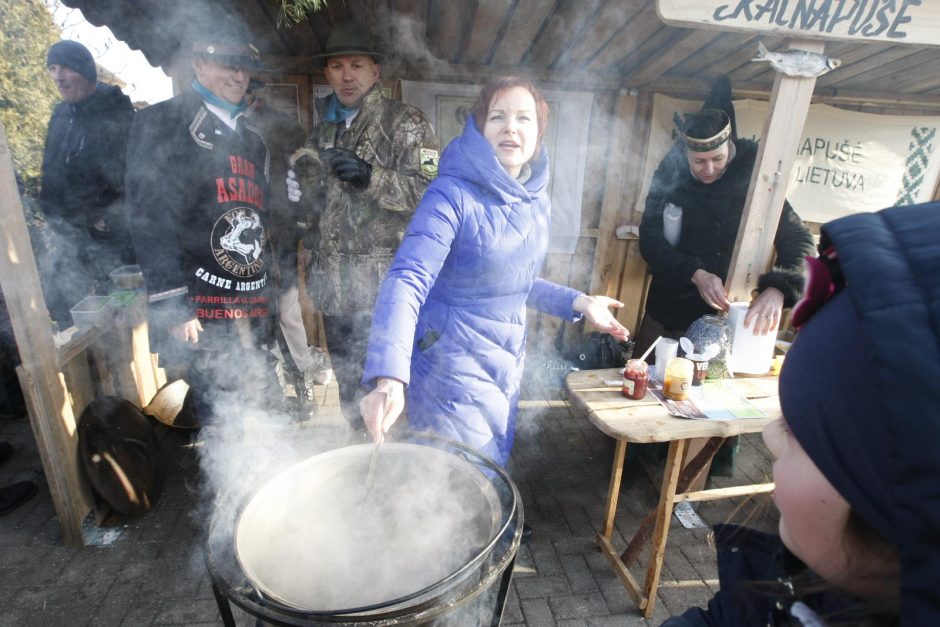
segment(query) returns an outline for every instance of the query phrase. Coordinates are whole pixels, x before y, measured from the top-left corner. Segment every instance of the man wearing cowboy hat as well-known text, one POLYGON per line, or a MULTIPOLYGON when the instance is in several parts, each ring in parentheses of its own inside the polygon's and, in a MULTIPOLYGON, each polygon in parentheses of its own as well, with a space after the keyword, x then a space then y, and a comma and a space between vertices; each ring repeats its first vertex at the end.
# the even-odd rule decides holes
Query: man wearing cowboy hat
POLYGON ((273 406, 283 400, 266 346, 272 344, 273 294, 276 273, 269 247, 269 194, 268 151, 260 135, 244 118, 250 70, 260 68, 260 56, 241 24, 228 17, 213 21, 216 28, 191 44, 193 79, 188 91, 143 110, 136 118, 129 138, 126 180, 128 219, 133 240, 150 297, 150 329, 152 349, 165 365, 185 367, 198 419, 204 421, 221 412, 209 394, 220 390, 246 402, 273 406))
POLYGON ((357 402, 361 393, 360 383, 375 296, 418 202, 437 171, 438 143, 430 124, 422 112, 409 105, 383 97, 380 79, 382 54, 376 50, 367 34, 354 24, 335 25, 323 53, 315 57, 324 63, 323 71, 334 93, 316 103, 317 122, 288 177, 289 196, 307 209, 309 230, 303 241, 313 257, 309 286, 314 300, 322 312, 332 366, 340 388, 341 403, 345 415, 356 428, 363 429, 357 402))
MULTIPOLYGON (((658 167, 652 180, 640 229, 640 250, 652 274, 644 318, 637 334, 634 352, 645 350, 659 335, 678 338, 683 335, 693 321, 705 314, 728 309, 729 303, 724 287, 757 154, 757 143, 736 138, 730 83, 726 78, 717 83, 703 109, 685 119, 679 138, 658 167), (667 202, 682 209, 680 238, 673 245, 665 238, 663 214, 667 202)), ((775 332, 780 322, 783 308, 792 306, 801 297, 804 279, 803 258, 814 253, 813 237, 789 204, 785 203, 775 236, 776 260, 773 268, 759 277, 757 294, 744 321, 757 334, 775 332)))

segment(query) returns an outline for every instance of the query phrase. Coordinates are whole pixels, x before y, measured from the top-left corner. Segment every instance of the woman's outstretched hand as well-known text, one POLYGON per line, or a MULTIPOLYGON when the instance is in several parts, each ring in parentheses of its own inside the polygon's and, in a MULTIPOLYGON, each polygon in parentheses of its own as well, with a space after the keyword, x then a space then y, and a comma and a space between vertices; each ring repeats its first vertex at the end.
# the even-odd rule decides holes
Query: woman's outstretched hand
POLYGON ((386 378, 378 378, 376 387, 361 400, 359 404, 362 417, 368 430, 376 443, 380 440, 401 414, 404 408, 404 384, 396 379, 386 378))
POLYGON ((594 326, 599 330, 607 333, 619 340, 626 340, 629 336, 629 332, 614 316, 610 308, 623 308, 623 303, 606 296, 590 296, 582 293, 575 300, 573 306, 574 311, 581 313, 594 326))

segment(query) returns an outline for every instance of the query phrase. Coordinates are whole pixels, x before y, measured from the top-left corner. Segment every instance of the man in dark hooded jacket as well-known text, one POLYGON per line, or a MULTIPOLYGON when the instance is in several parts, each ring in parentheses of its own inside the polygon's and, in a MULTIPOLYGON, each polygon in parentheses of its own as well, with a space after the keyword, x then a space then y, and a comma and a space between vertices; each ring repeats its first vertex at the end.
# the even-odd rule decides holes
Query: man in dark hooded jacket
POLYGON ((79 42, 64 40, 52 45, 47 54, 47 68, 63 99, 54 110, 48 126, 42 169, 41 208, 54 236, 54 250, 40 261, 51 316, 59 322, 68 322, 69 308, 82 298, 108 282, 108 272, 121 265, 133 262, 133 249, 129 238, 123 210, 123 181, 127 138, 134 116, 134 109, 129 98, 115 86, 98 83, 95 63, 90 52, 79 42))

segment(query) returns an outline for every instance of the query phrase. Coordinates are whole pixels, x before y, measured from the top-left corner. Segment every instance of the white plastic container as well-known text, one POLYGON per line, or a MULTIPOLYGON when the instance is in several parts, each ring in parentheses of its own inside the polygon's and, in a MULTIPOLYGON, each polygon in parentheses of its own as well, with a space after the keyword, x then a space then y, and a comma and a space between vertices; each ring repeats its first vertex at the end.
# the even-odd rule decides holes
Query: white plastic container
POLYGON ((729 369, 733 372, 747 374, 766 374, 770 371, 771 367, 776 339, 776 332, 771 332, 766 335, 754 335, 753 331, 754 323, 748 328, 744 328, 744 319, 747 312, 749 303, 745 302, 736 302, 731 304, 728 317, 729 325, 733 331, 733 337, 731 355, 729 362, 729 369))

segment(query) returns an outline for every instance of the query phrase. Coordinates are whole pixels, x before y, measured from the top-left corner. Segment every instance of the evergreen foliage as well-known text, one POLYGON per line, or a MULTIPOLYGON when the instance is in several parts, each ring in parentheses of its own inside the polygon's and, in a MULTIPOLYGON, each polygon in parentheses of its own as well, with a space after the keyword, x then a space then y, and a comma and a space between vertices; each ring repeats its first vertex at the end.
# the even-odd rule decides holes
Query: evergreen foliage
POLYGON ((10 148, 15 170, 25 181, 32 182, 39 177, 47 125, 53 108, 60 99, 57 89, 49 77, 45 64, 46 53, 51 45, 60 39, 60 32, 50 13, 41 0, 0 0, 0 116, 10 148))
POLYGON ((281 5, 278 17, 278 27, 286 25, 289 27, 296 25, 304 21, 308 17, 310 13, 315 12, 326 6, 328 0, 281 0, 281 5))

